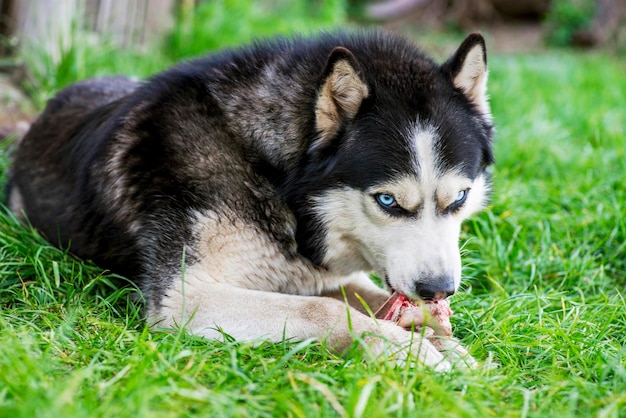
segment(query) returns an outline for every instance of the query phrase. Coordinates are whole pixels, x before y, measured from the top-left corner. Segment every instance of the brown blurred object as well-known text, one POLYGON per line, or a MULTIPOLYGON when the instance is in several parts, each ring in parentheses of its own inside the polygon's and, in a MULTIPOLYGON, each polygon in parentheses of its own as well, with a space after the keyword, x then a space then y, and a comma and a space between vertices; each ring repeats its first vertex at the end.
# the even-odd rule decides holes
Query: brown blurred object
POLYGON ((506 16, 510 18, 523 19, 538 19, 542 18, 548 10, 550 5, 550 0, 526 0, 522 1, 516 0, 491 0, 493 6, 502 16, 506 16))
POLYGON ((505 20, 518 19, 538 19, 545 14, 549 7, 550 0, 530 0, 526 1, 512 0, 389 0, 371 4, 367 9, 367 16, 372 19, 385 21, 396 20, 417 20, 429 26, 434 26, 447 22, 454 22, 463 28, 470 28, 479 23, 497 23, 505 20))
POLYGON ((599 0, 596 4, 595 14, 591 24, 588 28, 575 32, 572 37, 572 44, 582 47, 593 47, 613 41, 619 44, 625 41, 626 35, 626 1, 622 0, 599 0))

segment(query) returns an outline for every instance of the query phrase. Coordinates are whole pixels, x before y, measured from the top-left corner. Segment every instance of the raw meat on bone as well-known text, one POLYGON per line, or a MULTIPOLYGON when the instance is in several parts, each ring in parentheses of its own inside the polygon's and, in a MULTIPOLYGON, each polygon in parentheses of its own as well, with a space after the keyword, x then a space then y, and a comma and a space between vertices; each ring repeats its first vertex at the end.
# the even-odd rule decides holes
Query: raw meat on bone
POLYGON ((392 321, 405 328, 426 326, 433 329, 435 335, 452 336, 450 317, 453 313, 450 307, 449 299, 435 301, 421 302, 416 303, 408 298, 403 294, 395 291, 390 297, 378 310, 374 315, 379 319, 392 321))

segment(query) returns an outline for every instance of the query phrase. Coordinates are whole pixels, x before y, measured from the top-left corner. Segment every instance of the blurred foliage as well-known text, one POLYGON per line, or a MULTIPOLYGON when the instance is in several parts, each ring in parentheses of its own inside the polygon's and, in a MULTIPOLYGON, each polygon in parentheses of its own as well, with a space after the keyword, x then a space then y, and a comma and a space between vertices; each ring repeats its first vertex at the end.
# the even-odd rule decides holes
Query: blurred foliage
POLYGON ((280 0, 256 2, 245 0, 216 0, 214 1, 204 1, 195 6, 182 3, 177 11, 175 28, 165 42, 165 52, 174 60, 194 56, 226 46, 233 46, 259 38, 277 34, 288 34, 296 32, 305 33, 321 29, 330 29, 346 21, 347 5, 345 0, 280 0))
POLYGON ((164 39, 156 39, 146 48, 122 46, 114 40, 111 34, 96 32, 90 28, 83 9, 78 8, 71 20, 71 25, 60 39, 53 39, 45 43, 32 42, 21 46, 20 57, 28 71, 28 76, 23 85, 37 106, 42 107, 55 92, 74 82, 91 77, 115 74, 123 74, 143 78, 166 68, 177 61, 224 47, 236 45, 276 34, 288 35, 297 32, 306 33, 323 29, 331 29, 345 23, 347 19, 347 0, 268 0, 251 2, 247 0, 216 0, 196 2, 179 2, 174 28, 164 39))
POLYGON ((595 7, 596 2, 592 0, 552 0, 550 8, 545 20, 547 32, 547 40, 550 45, 557 46, 565 46, 571 44, 573 35, 578 31, 589 27, 594 17, 595 7))

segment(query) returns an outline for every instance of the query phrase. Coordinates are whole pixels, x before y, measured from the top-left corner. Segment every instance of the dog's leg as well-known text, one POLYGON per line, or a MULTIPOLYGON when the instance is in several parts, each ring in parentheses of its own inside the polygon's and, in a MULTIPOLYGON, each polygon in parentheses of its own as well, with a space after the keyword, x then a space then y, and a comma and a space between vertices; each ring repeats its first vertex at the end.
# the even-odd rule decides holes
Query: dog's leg
POLYGON ((345 291, 345 298, 352 307, 365 314, 369 314, 363 302, 367 305, 367 307, 371 312, 375 312, 390 296, 389 292, 375 285, 366 273, 360 272, 351 275, 347 278, 347 282, 342 285, 342 288, 325 291, 322 295, 334 298, 343 301, 345 291))
POLYGON ((399 362, 414 361, 442 370, 449 370, 450 364, 433 345, 418 334, 414 334, 388 321, 377 321, 335 299, 323 297, 291 295, 238 288, 222 284, 206 284, 200 288, 188 285, 184 290, 176 286, 167 293, 158 312, 151 312, 149 319, 154 325, 167 327, 184 326, 192 333, 210 338, 221 338, 221 331, 238 340, 251 340, 268 339, 277 343, 284 339, 305 340, 310 338, 327 341, 331 348, 341 351, 348 347, 355 336, 363 336, 375 356, 388 355, 399 362))

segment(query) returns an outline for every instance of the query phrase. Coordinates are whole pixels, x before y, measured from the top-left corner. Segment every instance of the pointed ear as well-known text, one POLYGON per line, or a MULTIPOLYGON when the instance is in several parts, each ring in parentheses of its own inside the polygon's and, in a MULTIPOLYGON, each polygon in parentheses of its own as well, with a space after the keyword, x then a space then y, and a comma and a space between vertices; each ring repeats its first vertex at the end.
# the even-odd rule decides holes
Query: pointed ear
POLYGON ((487 80, 488 76, 486 47, 484 39, 481 34, 475 33, 469 35, 463 42, 455 53, 443 66, 449 74, 455 87, 459 89, 465 94, 481 113, 490 118, 490 108, 488 103, 487 88, 487 80))
POLYGON ((362 71, 358 62, 351 52, 347 48, 337 47, 329 54, 322 76, 317 98, 315 113, 315 121, 318 137, 311 146, 311 150, 319 149, 327 145, 347 121, 355 117, 363 101, 369 94, 369 90, 361 75, 362 71))

